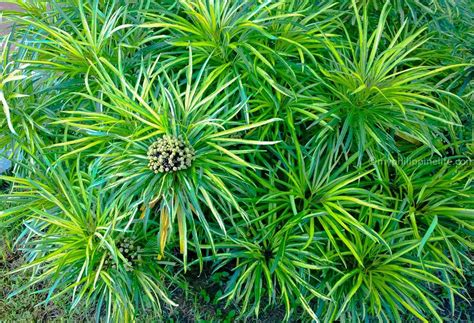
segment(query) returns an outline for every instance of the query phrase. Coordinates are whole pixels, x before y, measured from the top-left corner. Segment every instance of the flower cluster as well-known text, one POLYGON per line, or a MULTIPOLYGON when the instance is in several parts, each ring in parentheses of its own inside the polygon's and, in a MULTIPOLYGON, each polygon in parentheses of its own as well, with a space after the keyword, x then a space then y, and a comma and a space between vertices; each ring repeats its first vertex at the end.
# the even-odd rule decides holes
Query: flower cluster
MULTIPOLYGON (((120 240, 117 244, 118 250, 122 255, 125 258, 124 267, 127 272, 133 270, 133 266, 140 258, 141 247, 136 245, 135 245, 134 241, 130 238, 125 238, 120 240)), ((104 262, 104 266, 114 268, 112 269, 117 269, 117 265, 114 260, 112 255, 109 255, 107 259, 104 262)), ((123 258, 118 258, 121 259, 123 258)))
POLYGON ((165 135, 156 141, 149 147, 148 154, 149 163, 148 166, 154 173, 173 172, 189 168, 195 158, 195 152, 192 146, 185 142, 181 136, 177 137, 165 135))

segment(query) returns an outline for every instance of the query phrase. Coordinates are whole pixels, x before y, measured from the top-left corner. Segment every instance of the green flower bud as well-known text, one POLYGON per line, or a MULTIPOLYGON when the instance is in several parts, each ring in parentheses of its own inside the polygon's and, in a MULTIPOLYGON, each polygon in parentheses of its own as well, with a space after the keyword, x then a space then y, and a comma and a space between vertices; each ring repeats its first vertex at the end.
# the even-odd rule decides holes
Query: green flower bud
POLYGON ((184 141, 182 136, 175 137, 167 135, 165 135, 149 146, 147 157, 148 156, 149 161, 148 166, 155 174, 158 172, 174 172, 185 169, 191 166, 192 162, 195 158, 195 151, 189 144, 184 141))

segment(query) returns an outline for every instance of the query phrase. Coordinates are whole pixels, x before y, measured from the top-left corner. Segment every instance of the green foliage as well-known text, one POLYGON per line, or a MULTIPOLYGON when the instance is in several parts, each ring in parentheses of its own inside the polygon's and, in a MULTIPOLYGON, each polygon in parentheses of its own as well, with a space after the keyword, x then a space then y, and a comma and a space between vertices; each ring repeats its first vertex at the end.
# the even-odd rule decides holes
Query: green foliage
POLYGON ((28 282, 10 283, 8 307, 21 295, 42 295, 24 299, 42 305, 67 302, 72 312, 88 307, 98 321, 134 321, 159 319, 164 315, 171 319, 222 320, 383 321, 469 319, 468 301, 471 296, 474 203, 472 155, 472 51, 470 47, 472 6, 462 1, 459 8, 449 2, 433 1, 428 5, 415 1, 344 1, 340 4, 302 0, 255 1, 199 0, 166 1, 68 0, 46 3, 24 0, 19 3, 24 11, 4 13, 15 24, 12 33, 3 37, 0 73, 0 153, 15 163, 9 174, 0 174, 0 231, 7 232, 2 253, 4 260, 15 250, 21 250, 26 260, 21 267, 11 267, 11 275, 29 274, 28 282))
POLYGON ((8 253, 5 259, 0 260, 0 320, 5 321, 22 321, 26 322, 50 320, 60 320, 66 317, 76 321, 92 322, 93 312, 84 307, 77 307, 74 311, 70 312, 70 303, 68 297, 63 296, 57 299, 54 303, 52 302, 39 306, 36 305, 44 301, 45 295, 37 292, 38 287, 30 288, 23 295, 11 298, 7 298, 9 294, 17 289, 21 288, 29 282, 30 272, 25 271, 11 276, 10 271, 26 263, 21 254, 16 254, 8 253))
MULTIPOLYGON (((442 95, 451 95, 428 81, 431 77, 455 66, 426 66, 413 52, 425 42, 419 37, 425 30, 421 29, 403 38, 406 22, 394 35, 382 38, 387 21, 388 3, 382 9, 378 23, 373 33, 369 35, 369 21, 367 11, 361 18, 355 10, 358 35, 358 42, 352 43, 349 38, 346 46, 344 42, 339 51, 331 41, 327 43, 330 53, 328 62, 315 73, 315 79, 322 84, 313 95, 321 97, 321 101, 314 105, 315 114, 309 114, 309 119, 315 119, 311 127, 324 122, 325 129, 317 130, 314 141, 327 140, 334 142, 334 148, 349 152, 357 151, 361 153, 359 160, 362 160, 362 152, 367 151, 373 158, 377 158, 381 151, 389 156, 398 150, 397 145, 401 140, 409 140, 419 142, 436 150, 432 143, 440 128, 450 124, 457 125, 461 122, 456 112, 437 98, 442 95)), ((307 109, 302 114, 308 116, 307 109)))

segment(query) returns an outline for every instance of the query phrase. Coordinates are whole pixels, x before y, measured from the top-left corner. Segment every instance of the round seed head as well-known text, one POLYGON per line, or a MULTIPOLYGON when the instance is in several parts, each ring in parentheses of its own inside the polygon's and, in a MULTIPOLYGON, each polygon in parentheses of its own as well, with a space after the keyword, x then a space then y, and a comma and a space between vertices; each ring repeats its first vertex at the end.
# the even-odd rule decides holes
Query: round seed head
POLYGON ((192 146, 184 141, 181 135, 177 137, 165 135, 150 145, 147 156, 149 160, 148 166, 155 174, 159 172, 174 172, 189 168, 195 158, 195 152, 192 146))

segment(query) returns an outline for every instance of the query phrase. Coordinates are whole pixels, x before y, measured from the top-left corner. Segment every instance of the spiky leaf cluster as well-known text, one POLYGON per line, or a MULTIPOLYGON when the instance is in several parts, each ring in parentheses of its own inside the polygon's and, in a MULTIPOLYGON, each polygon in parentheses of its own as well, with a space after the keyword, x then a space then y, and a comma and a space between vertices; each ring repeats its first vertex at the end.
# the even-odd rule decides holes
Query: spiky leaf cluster
POLYGON ((148 166, 155 174, 166 172, 175 172, 180 170, 184 170, 191 167, 192 163, 195 158, 195 151, 191 145, 183 140, 182 136, 177 137, 173 136, 165 135, 164 136, 155 141, 149 148, 148 153, 148 157, 149 161, 148 166))
POLYGON ((96 307, 97 321, 138 321, 144 308, 154 316, 160 314, 162 302, 173 307, 176 287, 187 286, 189 272, 207 272, 221 282, 219 300, 235 307, 240 320, 258 320, 267 309, 285 308, 283 321, 443 321, 447 302, 453 311, 448 320, 471 320, 453 313, 465 296, 466 269, 472 264, 474 204, 472 154, 472 58, 470 29, 473 20, 465 0, 453 4, 432 0, 432 10, 416 1, 371 1, 251 0, 112 1, 80 0, 41 1, 23 0, 21 13, 3 12, 14 21, 15 33, 0 39, 0 157, 12 159, 13 167, 0 177, 0 215, 0 230, 7 229, 6 245, 19 246, 30 262, 25 268, 32 269, 31 282, 50 302, 55 294, 70 294, 72 308, 81 302, 96 307))

